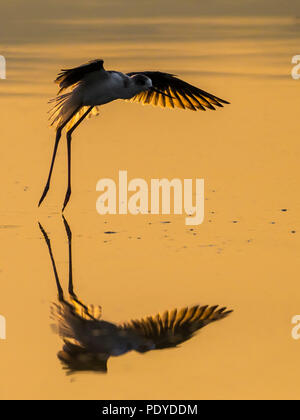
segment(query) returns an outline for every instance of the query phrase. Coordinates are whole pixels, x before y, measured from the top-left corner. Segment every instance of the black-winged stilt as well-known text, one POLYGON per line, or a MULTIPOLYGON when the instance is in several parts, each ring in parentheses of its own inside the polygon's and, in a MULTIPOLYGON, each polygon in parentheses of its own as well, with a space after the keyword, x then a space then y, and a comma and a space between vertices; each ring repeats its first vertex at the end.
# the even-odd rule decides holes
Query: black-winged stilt
POLYGON ((88 114, 98 114, 97 107, 118 99, 136 101, 146 104, 159 105, 163 107, 188 109, 193 111, 210 109, 214 110, 215 106, 221 107, 228 102, 187 83, 171 74, 157 71, 149 71, 124 73, 115 71, 106 71, 103 66, 103 60, 98 59, 75 68, 62 70, 55 81, 60 87, 57 97, 51 100, 54 104, 50 118, 56 126, 56 137, 49 174, 45 187, 39 202, 39 207, 45 197, 49 189, 56 153, 63 128, 66 128, 68 156, 68 185, 62 210, 64 210, 70 198, 71 192, 71 137, 73 132, 88 114), (61 94, 66 88, 71 88, 71 92, 61 94))

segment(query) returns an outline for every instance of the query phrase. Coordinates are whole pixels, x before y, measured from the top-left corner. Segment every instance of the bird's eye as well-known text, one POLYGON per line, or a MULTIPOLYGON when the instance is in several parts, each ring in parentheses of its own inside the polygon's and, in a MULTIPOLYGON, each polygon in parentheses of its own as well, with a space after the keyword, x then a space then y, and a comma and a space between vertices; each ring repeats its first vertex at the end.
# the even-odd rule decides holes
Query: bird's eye
POLYGON ((136 77, 136 84, 141 86, 145 86, 146 85, 146 81, 145 78, 141 77, 136 77))
POLYGON ((136 350, 141 353, 144 353, 150 350, 149 346, 145 345, 140 345, 136 350))

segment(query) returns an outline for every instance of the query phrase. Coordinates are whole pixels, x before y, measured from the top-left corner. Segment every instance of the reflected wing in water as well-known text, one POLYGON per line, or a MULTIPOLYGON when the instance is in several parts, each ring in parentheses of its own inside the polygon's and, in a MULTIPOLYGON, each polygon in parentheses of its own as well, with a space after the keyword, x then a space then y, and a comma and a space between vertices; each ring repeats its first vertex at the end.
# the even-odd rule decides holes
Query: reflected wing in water
POLYGON ((190 308, 186 307, 179 310, 167 311, 162 315, 150 316, 140 320, 133 320, 128 323, 125 323, 122 327, 124 331, 131 332, 145 339, 146 344, 134 349, 138 351, 143 352, 153 349, 162 349, 176 346, 190 339, 200 329, 212 322, 223 319, 232 312, 225 307, 218 309, 218 306, 201 306, 197 305, 190 308))

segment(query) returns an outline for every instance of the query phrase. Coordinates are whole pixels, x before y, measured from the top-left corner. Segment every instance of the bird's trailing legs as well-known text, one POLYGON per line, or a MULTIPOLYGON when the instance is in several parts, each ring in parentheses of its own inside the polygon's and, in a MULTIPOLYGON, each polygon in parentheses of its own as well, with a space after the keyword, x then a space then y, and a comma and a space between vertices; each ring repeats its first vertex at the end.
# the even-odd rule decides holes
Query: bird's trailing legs
MULTIPOLYGON (((56 136, 55 141, 53 153, 50 168, 48 178, 43 192, 38 204, 39 207, 47 195, 49 189, 55 160, 59 142, 61 138, 62 130, 80 109, 82 107, 78 107, 62 125, 57 128, 56 136)), ((67 132, 68 150, 68 189, 66 194, 65 201, 63 208, 64 209, 69 200, 71 192, 71 184, 70 179, 71 175, 70 172, 70 168, 71 156, 69 156, 71 152, 71 134, 88 114, 92 110, 93 106, 88 108, 88 109, 71 129, 67 132)))
POLYGON ((38 206, 40 206, 46 196, 50 186, 50 183, 54 165, 55 160, 58 146, 61 136, 62 130, 75 114, 79 111, 80 107, 78 107, 62 125, 57 128, 55 142, 52 158, 48 177, 44 190, 38 204, 38 206))
POLYGON ((85 112, 71 129, 67 131, 66 138, 67 136, 67 143, 68 163, 68 185, 62 210, 63 212, 70 198, 71 192, 71 147, 72 133, 91 111, 93 108, 93 106, 90 106, 86 112, 85 112))

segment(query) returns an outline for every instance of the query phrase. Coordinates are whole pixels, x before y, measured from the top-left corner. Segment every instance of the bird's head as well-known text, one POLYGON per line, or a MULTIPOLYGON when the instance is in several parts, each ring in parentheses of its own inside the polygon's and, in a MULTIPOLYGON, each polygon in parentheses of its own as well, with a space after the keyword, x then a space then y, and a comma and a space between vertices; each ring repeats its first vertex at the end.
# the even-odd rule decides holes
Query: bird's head
POLYGON ((134 92, 134 96, 142 92, 148 91, 155 92, 163 96, 173 98, 173 97, 164 91, 159 89, 155 86, 154 86, 152 81, 150 78, 143 74, 138 74, 131 76, 134 88, 133 87, 134 92))
POLYGON ((145 353, 151 350, 153 350, 155 349, 155 345, 153 341, 154 340, 148 339, 145 337, 136 337, 135 341, 135 345, 133 346, 133 350, 137 351, 139 353, 145 353))
POLYGON ((72 343, 66 339, 63 339, 65 343, 62 350, 58 352, 57 357, 62 363, 68 374, 75 373, 81 371, 92 371, 96 372, 107 373, 107 364, 108 356, 99 353, 95 353, 90 352, 85 348, 78 345, 72 343))
POLYGON ((142 344, 136 347, 135 350, 136 351, 139 353, 145 353, 151 350, 154 350, 155 349, 155 345, 154 344, 149 342, 148 344, 142 344))
POLYGON ((150 89, 152 86, 152 80, 148 77, 144 75, 140 74, 135 74, 137 75, 132 76, 132 81, 133 79, 134 84, 138 91, 144 91, 150 89))

